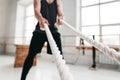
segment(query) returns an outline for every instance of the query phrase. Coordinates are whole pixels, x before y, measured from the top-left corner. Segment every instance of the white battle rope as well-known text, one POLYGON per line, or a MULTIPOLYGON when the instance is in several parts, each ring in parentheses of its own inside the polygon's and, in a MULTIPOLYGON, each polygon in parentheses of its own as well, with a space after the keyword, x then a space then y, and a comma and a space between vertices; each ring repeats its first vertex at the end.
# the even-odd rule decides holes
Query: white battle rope
POLYGON ((120 63, 120 53, 117 52, 113 49, 108 47, 108 46, 94 40, 89 38, 89 37, 83 34, 78 30, 77 30, 70 25, 66 22, 63 20, 60 21, 67 26, 67 27, 71 29, 75 32, 78 33, 76 34, 81 36, 79 37, 81 37, 92 45, 99 50, 107 55, 111 58, 118 62, 119 65, 120 63))
POLYGON ((73 80, 73 76, 72 76, 68 67, 66 64, 64 59, 62 59, 63 57, 60 53, 60 51, 59 51, 57 46, 50 31, 47 24, 44 25, 46 34, 51 48, 51 50, 55 58, 55 61, 57 65, 57 69, 58 68, 61 79, 62 80, 73 80))

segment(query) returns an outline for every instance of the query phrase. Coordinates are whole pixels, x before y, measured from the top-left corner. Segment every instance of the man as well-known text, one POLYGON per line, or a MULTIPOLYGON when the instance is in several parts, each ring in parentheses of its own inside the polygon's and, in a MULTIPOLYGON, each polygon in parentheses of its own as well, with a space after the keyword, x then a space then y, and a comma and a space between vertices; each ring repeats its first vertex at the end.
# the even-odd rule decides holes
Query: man
MULTIPOLYGON (((34 57, 36 56, 36 54, 41 52, 42 47, 43 47, 45 42, 47 41, 48 42, 47 37, 45 31, 42 29, 44 29, 44 25, 45 23, 49 25, 49 28, 53 36, 54 40, 55 40, 58 47, 61 52, 62 55, 62 48, 61 44, 60 33, 58 31, 57 27, 55 25, 56 21, 58 26, 61 25, 60 19, 63 19, 63 15, 62 10, 61 0, 34 0, 34 10, 36 18, 38 21, 37 26, 36 24, 35 32, 34 30, 30 45, 28 55, 25 61, 22 72, 21 79, 22 80, 26 80, 26 77, 29 71, 32 66, 34 57)), ((47 53, 52 54, 49 43, 48 43, 47 48, 47 53)))

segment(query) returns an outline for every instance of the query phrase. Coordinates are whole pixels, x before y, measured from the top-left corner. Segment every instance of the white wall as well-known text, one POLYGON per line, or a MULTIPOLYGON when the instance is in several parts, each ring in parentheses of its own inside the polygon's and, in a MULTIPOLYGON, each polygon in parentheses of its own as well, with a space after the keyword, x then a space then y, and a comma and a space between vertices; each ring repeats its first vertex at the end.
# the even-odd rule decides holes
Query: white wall
POLYGON ((0 43, 3 43, 4 39, 3 40, 4 34, 4 33, 6 22, 5 24, 6 17, 7 5, 7 1, 5 0, 0 0, 0 43))
MULTIPOLYGON (((62 6, 63 6, 63 14, 64 14, 64 20, 67 21, 70 25, 72 25, 73 27, 76 28, 76 0, 73 1, 73 0, 62 0, 62 6)), ((66 27, 65 25, 63 25, 59 28, 60 33, 63 35, 74 35, 76 33, 72 31, 72 30, 66 27)), ((71 43, 72 45, 75 45, 75 37, 72 37, 70 38, 70 37, 66 37, 66 38, 64 37, 62 38, 62 40, 66 44, 66 42, 71 43), (65 42, 65 41, 67 41, 65 42)), ((66 48, 64 49, 65 52, 68 52, 69 51, 69 48, 66 48)), ((74 50, 77 53, 77 51, 76 50, 74 50)), ((73 47, 74 48, 74 47, 73 47)))
POLYGON ((3 45, 4 47, 4 34, 5 28, 6 22, 5 24, 6 17, 7 5, 7 1, 5 0, 0 0, 0 54, 2 54, 4 49, 3 45))
POLYGON ((16 19, 16 14, 17 0, 0 0, 0 37, 2 37, 2 40, 0 40, 2 44, 3 42, 7 44, 10 43, 10 45, 7 45, 6 48, 6 53, 14 53, 15 52, 15 48, 13 44, 14 44, 15 29, 16 19))
MULTIPOLYGON (((62 0, 63 8, 64 17, 67 22, 71 24, 70 25, 74 26, 75 27, 76 27, 76 23, 75 25, 76 21, 76 15, 75 17, 76 13, 76 0, 62 0)), ((69 34, 73 35, 75 33, 73 31, 69 29, 64 26, 63 25, 60 29, 61 34, 66 35, 71 35, 69 34)))

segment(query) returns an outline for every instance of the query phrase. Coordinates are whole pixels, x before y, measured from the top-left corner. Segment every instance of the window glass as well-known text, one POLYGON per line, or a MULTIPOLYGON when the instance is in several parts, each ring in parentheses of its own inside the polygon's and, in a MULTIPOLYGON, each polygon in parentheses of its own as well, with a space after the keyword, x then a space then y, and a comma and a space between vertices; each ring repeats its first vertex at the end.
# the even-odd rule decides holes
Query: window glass
POLYGON ((26 10, 25 22, 25 26, 24 30, 25 28, 24 33, 24 38, 25 36, 24 42, 25 44, 29 44, 32 36, 32 32, 33 32, 37 23, 37 19, 35 18, 34 13, 33 5, 31 5, 27 7, 26 10))
POLYGON ((33 30, 29 30, 25 31, 25 39, 24 43, 27 44, 29 44, 31 39, 33 30))
POLYGON ((115 1, 117 0, 100 0, 101 4, 103 2, 115 1))
POLYGON ((82 6, 90 5, 95 4, 99 2, 99 0, 82 0, 82 6))
MULTIPOLYGON (((95 35, 95 40, 98 41, 99 41, 99 26, 94 26, 92 27, 82 27, 82 33, 86 35, 88 35, 89 38, 93 39, 93 35, 95 35)), ((87 41, 86 44, 88 45, 87 41)))
POLYGON ((105 26, 107 27, 102 27, 102 33, 103 35, 110 34, 120 34, 120 26, 105 26))
POLYGON ((120 9, 119 11, 120 7, 120 2, 114 2, 112 3, 101 5, 101 24, 108 24, 119 23, 120 21, 120 9))
POLYGON ((102 32, 103 38, 102 36, 103 43, 111 45, 119 45, 120 44, 119 39, 120 41, 120 26, 105 26, 107 27, 102 27, 102 32))
POLYGON ((82 26, 91 25, 98 25, 99 23, 99 10, 98 6, 91 6, 93 7, 82 8, 82 26))
POLYGON ((29 16, 34 15, 34 10, 33 5, 28 5, 30 6, 26 7, 26 16, 29 16))
POLYGON ((119 41, 120 37, 116 35, 117 36, 113 35, 115 36, 103 36, 102 39, 104 44, 111 45, 120 45, 120 42, 119 41))
POLYGON ((95 26, 91 27, 82 27, 82 33, 86 35, 99 35, 99 26, 95 26))
POLYGON ((25 31, 25 37, 31 37, 32 35, 33 30, 29 30, 25 31))
POLYGON ((25 25, 26 25, 25 30, 34 30, 37 23, 37 21, 35 17, 33 16, 29 17, 27 17, 25 21, 26 22, 25 25))
MULTIPOLYGON (((102 35, 102 38, 101 36, 103 43, 111 45, 119 45, 120 43, 120 26, 116 26, 117 24, 119 25, 120 23, 120 9, 119 11, 120 5, 120 1, 114 0, 100 0, 101 3, 108 2, 108 3, 100 5, 100 19, 99 18, 99 5, 88 6, 86 5, 90 5, 99 3, 99 0, 82 0, 82 6, 86 6, 88 7, 82 7, 82 15, 81 19, 82 29, 82 33, 89 36, 91 39, 93 34, 94 35, 98 35, 97 36, 95 36, 95 40, 98 40, 99 42, 100 37, 99 35, 102 35), (100 27, 96 25, 100 25, 98 24, 104 25, 105 23, 107 26, 101 26, 102 32, 102 34, 98 34, 100 33, 100 29, 99 29, 100 27), (111 25, 109 24, 116 24, 114 27, 113 25, 109 26, 107 25, 111 25), (109 3, 111 1, 116 1, 118 2, 113 2, 109 3), (100 21, 101 19, 100 23, 99 24, 99 19, 100 21)), ((87 42, 84 43, 88 44, 87 42)))

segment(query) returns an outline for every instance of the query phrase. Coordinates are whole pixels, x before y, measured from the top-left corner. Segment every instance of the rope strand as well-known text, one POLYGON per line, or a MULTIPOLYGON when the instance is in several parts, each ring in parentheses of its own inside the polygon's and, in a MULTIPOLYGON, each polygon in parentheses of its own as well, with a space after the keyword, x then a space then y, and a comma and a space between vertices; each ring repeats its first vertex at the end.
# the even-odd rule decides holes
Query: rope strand
POLYGON ((59 51, 57 46, 55 42, 49 29, 47 24, 44 25, 45 29, 45 30, 48 40, 49 41, 52 52, 55 58, 55 60, 57 67, 58 68, 61 79, 62 80, 73 80, 73 78, 72 74, 71 74, 69 69, 67 65, 66 64, 64 59, 62 59, 63 57, 60 53, 60 51, 59 51))
POLYGON ((67 26, 67 27, 71 29, 75 32, 76 32, 77 35, 81 35, 79 36, 81 37, 92 45, 99 50, 107 55, 111 58, 118 62, 119 65, 120 63, 120 53, 116 52, 115 50, 108 47, 108 46, 96 41, 91 39, 87 36, 83 34, 78 30, 77 30, 70 25, 66 22, 63 20, 60 21, 67 26))

